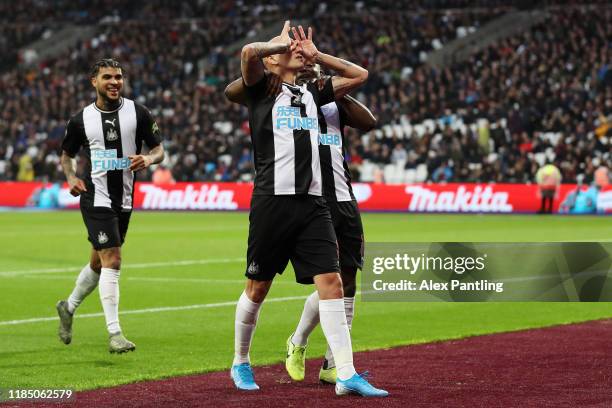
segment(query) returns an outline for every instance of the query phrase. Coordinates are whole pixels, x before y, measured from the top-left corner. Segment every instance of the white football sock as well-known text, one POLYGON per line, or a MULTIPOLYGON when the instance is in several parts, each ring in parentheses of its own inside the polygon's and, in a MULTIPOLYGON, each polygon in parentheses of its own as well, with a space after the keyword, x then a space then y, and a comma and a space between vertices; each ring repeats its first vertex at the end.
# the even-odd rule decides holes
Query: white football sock
POLYGON ((350 334, 346 318, 344 305, 344 301, 341 297, 340 299, 322 300, 319 301, 320 318, 321 325, 327 341, 332 351, 337 369, 337 377, 341 380, 346 380, 352 377, 356 373, 353 362, 352 348, 350 334))
MULTIPOLYGON (((354 309, 355 297, 344 297, 344 302, 345 312, 347 324, 350 331, 352 327, 352 322, 354 314, 354 309)), ((335 367, 335 364, 332 352, 328 344, 325 356, 327 363, 326 368, 331 368, 335 367)))
POLYGON ((262 303, 256 303, 251 301, 244 291, 241 295, 237 304, 235 318, 235 354, 233 364, 234 365, 245 363, 250 363, 249 353, 251 342, 253 337, 262 303))
POLYGON ((67 301, 68 305, 67 308, 72 315, 81 303, 96 287, 100 278, 100 274, 97 273, 91 268, 88 262, 83 268, 78 276, 75 286, 67 301))
POLYGON ((354 315, 354 310, 355 298, 353 297, 344 297, 344 305, 347 324, 350 331, 352 327, 352 323, 354 315))
POLYGON ((308 338, 319 322, 319 296, 317 291, 308 296, 305 302, 302 314, 299 322, 291 341, 294 345, 303 346, 307 345, 308 338))
POLYGON ((121 332, 118 315, 119 295, 119 281, 120 271, 118 270, 107 268, 102 268, 101 271, 99 283, 99 293, 105 316, 108 332, 111 334, 121 332))

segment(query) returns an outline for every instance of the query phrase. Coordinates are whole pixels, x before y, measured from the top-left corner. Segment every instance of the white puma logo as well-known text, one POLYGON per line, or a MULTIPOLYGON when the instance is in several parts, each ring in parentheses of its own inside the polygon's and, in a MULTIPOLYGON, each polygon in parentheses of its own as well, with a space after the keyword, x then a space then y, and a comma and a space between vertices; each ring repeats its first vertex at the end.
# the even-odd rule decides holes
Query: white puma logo
POLYGON ((115 127, 115 123, 114 123, 116 119, 116 118, 111 121, 109 120, 105 120, 105 123, 109 123, 114 127, 115 127))

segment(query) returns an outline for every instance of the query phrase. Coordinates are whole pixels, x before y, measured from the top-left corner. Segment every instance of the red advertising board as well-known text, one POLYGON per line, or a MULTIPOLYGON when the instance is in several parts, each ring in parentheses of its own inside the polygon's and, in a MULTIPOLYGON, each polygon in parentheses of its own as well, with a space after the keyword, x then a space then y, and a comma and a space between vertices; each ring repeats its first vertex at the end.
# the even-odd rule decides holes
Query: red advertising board
MULTIPOLYGON (((355 183, 353 189, 362 211, 481 213, 534 213, 540 208, 540 202, 537 186, 522 184, 485 184, 463 183, 433 184, 410 184, 394 185, 355 183)), ((252 184, 244 183, 193 183, 155 185, 151 183, 137 183, 133 205, 136 209, 155 210, 248 210, 252 191, 252 184)), ((1 182, 0 187, 0 206, 7 207, 78 208, 78 199, 69 195, 66 185, 56 186, 54 194, 49 198, 49 193, 42 199, 41 188, 48 188, 52 185, 38 183, 1 182)), ((597 202, 600 212, 612 213, 612 187, 609 186, 597 194, 597 202)), ((568 184, 561 186, 558 196, 555 200, 555 210, 577 186, 568 184)))

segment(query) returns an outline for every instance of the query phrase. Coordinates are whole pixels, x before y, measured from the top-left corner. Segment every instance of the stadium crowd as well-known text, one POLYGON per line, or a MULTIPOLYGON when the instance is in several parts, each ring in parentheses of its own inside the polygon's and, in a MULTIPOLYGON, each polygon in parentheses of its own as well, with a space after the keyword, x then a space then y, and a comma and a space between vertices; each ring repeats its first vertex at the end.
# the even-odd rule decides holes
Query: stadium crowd
MULTIPOLYGON (((188 1, 175 8, 167 1, 137 2, 123 10, 122 1, 101 2, 98 11, 82 12, 76 23, 97 25, 96 36, 73 47, 64 54, 31 67, 15 66, 0 73, 0 180, 62 180, 57 156, 67 117, 94 99, 87 72, 93 60, 110 56, 123 62, 128 79, 126 94, 150 108, 164 133, 168 159, 165 163, 176 180, 250 180, 253 172, 246 110, 225 100, 222 90, 239 72, 239 58, 225 48, 294 13, 312 12, 316 41, 321 49, 360 63, 371 71, 368 83, 357 95, 378 116, 380 128, 364 136, 349 129, 350 163, 358 178, 369 180, 365 170, 374 168, 379 180, 386 178, 383 169, 391 165, 406 171, 419 168, 423 181, 532 181, 539 165, 548 160, 560 165, 564 182, 574 181, 579 173, 588 179, 598 165, 611 166, 608 117, 612 103, 609 41, 612 23, 610 9, 591 11, 572 9, 551 11, 551 16, 528 32, 506 39, 465 61, 439 71, 424 64, 427 53, 474 30, 504 12, 505 8, 461 9, 467 2, 459 0, 439 0, 440 7, 456 7, 460 10, 389 11, 389 1, 338 3, 281 2, 275 6, 259 3, 188 1)), ((53 21, 71 20, 75 10, 91 10, 60 1, 54 10, 53 21)), ((433 2, 409 2, 415 9, 433 2)), ((46 23, 44 14, 33 13, 32 17, 46 23)), ((34 10, 38 1, 27 1, 34 10)))
POLYGON ((586 183, 592 180, 595 169, 602 165, 612 169, 610 116, 612 112, 612 55, 610 48, 612 14, 610 9, 583 11, 561 9, 527 32, 502 41, 473 56, 467 61, 440 71, 422 65, 409 75, 404 75, 398 66, 370 76, 363 99, 383 124, 436 122, 423 132, 398 126, 365 144, 356 133, 351 131, 352 161, 365 159, 384 164, 403 162, 407 169, 426 164, 429 180, 520 182, 533 181, 537 169, 547 161, 555 162, 561 170, 564 182, 575 182, 577 175, 582 174, 586 183), (470 126, 456 127, 457 122, 470 126))

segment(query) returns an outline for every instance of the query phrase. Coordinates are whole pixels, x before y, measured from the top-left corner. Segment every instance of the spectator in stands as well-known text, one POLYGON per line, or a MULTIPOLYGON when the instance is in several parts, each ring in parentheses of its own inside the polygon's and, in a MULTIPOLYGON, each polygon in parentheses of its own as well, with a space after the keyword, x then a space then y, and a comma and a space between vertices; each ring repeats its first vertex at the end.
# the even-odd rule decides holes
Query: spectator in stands
POLYGON ((601 166, 595 171, 595 175, 594 179, 595 185, 596 185, 601 189, 609 185, 610 183, 609 173, 609 169, 605 166, 601 166))
POLYGON ((172 184, 176 182, 171 172, 167 167, 161 164, 153 171, 152 178, 152 182, 157 185, 172 184))
POLYGON ((444 161, 433 173, 431 179, 435 182, 447 182, 453 180, 453 171, 450 166, 448 161, 444 161))
POLYGON ((406 150, 402 144, 401 143, 397 143, 394 148, 391 155, 391 159, 390 159, 392 164, 401 164, 402 166, 406 163, 408 155, 406 150))
POLYGON ((539 194, 541 198, 541 207, 538 212, 541 214, 551 214, 553 210, 553 201, 558 193, 561 180, 561 173, 555 165, 551 163, 548 163, 540 168, 536 174, 536 179, 539 189, 539 194))
POLYGON ((27 153, 23 153, 19 159, 19 169, 17 175, 17 181, 28 182, 34 180, 34 169, 32 163, 32 159, 27 153))

